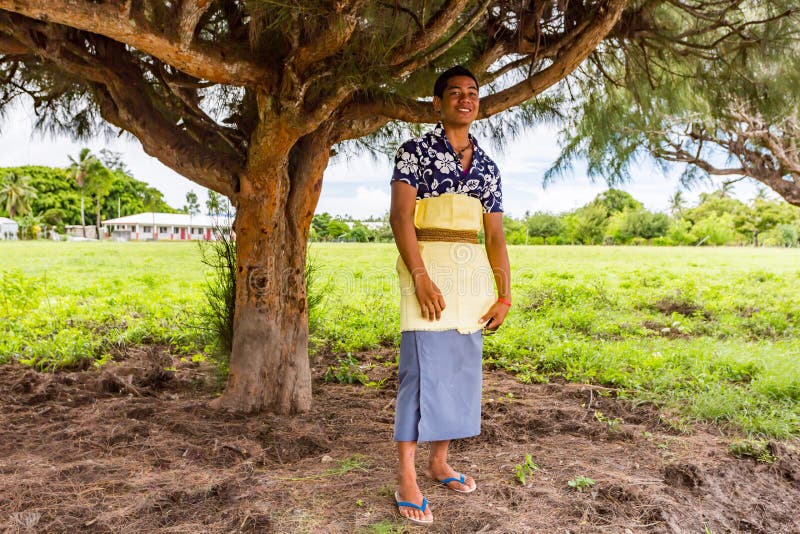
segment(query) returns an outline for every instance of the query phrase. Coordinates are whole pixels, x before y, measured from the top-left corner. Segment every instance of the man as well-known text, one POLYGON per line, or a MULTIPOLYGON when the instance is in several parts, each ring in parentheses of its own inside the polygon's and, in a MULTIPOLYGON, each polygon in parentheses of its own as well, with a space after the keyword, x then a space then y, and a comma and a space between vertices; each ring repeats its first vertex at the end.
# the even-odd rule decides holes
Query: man
POLYGON ((399 378, 394 440, 398 443, 399 465, 396 499, 400 513, 416 524, 432 524, 433 515, 417 484, 415 465, 416 442, 430 441, 430 457, 425 474, 454 492, 471 493, 478 486, 473 478, 456 472, 446 461, 450 440, 478 435, 480 428, 482 330, 494 331, 502 324, 511 305, 509 261, 502 226, 502 195, 498 168, 468 132, 479 111, 478 83, 472 72, 458 65, 443 73, 435 82, 433 105, 441 120, 431 133, 404 143, 397 152, 393 176, 390 221, 400 255, 397 265, 401 289, 401 340, 399 378), (481 227, 485 230, 485 251, 477 243, 477 234, 481 227))

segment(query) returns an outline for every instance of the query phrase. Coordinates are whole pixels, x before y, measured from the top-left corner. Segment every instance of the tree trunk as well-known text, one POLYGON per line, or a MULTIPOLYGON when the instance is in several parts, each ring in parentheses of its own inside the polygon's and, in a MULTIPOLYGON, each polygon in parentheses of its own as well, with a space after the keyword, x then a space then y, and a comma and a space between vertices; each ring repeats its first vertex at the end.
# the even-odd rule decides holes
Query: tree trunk
POLYGON ((81 217, 82 235, 85 239, 87 237, 86 234, 85 221, 84 200, 84 196, 82 192, 81 194, 81 217))
POLYGON ((96 202, 96 222, 97 236, 98 240, 103 240, 101 229, 101 208, 99 196, 96 202))
POLYGON ((308 354, 308 317, 305 278, 308 233, 321 189, 323 174, 330 157, 330 124, 300 138, 289 136, 279 123, 263 121, 251 137, 247 168, 239 175, 238 188, 232 199, 236 206, 234 229, 236 237, 236 289, 230 369, 227 386, 221 397, 212 401, 211 407, 243 412, 266 411, 279 414, 307 412, 311 405, 311 375, 308 354))
POLYGON ((240 199, 234 227, 236 234, 237 265, 234 331, 228 382, 224 395, 214 402, 214 406, 246 412, 267 411, 284 414, 308 411, 311 401, 311 379, 308 355, 308 329, 305 278, 306 241, 300 241, 283 217, 277 225, 268 225, 264 215, 265 198, 244 196, 240 199))

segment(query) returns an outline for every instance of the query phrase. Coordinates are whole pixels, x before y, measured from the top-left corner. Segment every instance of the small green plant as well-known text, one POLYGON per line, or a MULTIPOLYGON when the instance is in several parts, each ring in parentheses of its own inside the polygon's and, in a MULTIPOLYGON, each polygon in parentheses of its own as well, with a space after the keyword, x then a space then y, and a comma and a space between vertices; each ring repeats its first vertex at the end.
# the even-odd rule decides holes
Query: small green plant
POLYGON ((310 480, 338 476, 345 474, 352 471, 356 471, 367 472, 371 466, 369 459, 365 456, 360 454, 354 454, 344 459, 337 461, 337 465, 326 470, 322 473, 303 477, 296 477, 286 478, 282 480, 295 481, 310 480))
POLYGON ((523 487, 526 483, 526 477, 533 475, 533 473, 541 469, 539 465, 533 461, 531 454, 526 454, 523 463, 515 465, 515 473, 517 479, 523 487))
POLYGON ((370 383, 368 377, 361 369, 358 361, 350 352, 344 357, 338 357, 335 365, 328 366, 323 379, 327 382, 334 382, 346 384, 353 384, 358 383, 364 385, 370 383))
POLYGON ((590 488, 596 484, 596 481, 590 478, 580 475, 571 480, 569 480, 567 484, 572 488, 579 492, 582 492, 586 489, 590 488))
POLYGON ((738 439, 730 442, 729 449, 732 455, 738 458, 752 458, 759 462, 769 464, 774 463, 776 459, 769 449, 769 442, 764 439, 738 439))
POLYGON ((407 531, 404 525, 399 524, 389 521, 382 521, 363 528, 357 531, 360 534, 399 534, 407 531))
POLYGON ((620 425, 625 422, 623 419, 614 417, 615 418, 610 418, 606 416, 599 410, 595 410, 594 416, 597 421, 606 425, 608 430, 612 432, 618 432, 620 429, 620 425))

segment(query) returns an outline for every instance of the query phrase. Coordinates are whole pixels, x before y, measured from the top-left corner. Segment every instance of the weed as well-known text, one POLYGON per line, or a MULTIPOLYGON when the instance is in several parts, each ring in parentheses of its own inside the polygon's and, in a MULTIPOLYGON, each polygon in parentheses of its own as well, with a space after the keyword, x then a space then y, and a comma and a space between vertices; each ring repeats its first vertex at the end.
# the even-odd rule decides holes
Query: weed
POLYGON ((338 461, 336 466, 330 468, 319 474, 302 477, 293 477, 282 479, 285 480, 294 481, 311 480, 339 476, 354 471, 367 472, 371 466, 369 459, 365 456, 360 454, 354 454, 344 459, 338 461))
POLYGON ((382 521, 363 528, 357 531, 360 534, 398 534, 406 532, 406 526, 389 521, 382 521))
POLYGON ((768 440, 763 439, 734 439, 729 446, 729 450, 734 457, 741 458, 751 458, 762 463, 770 464, 776 462, 776 457, 771 453, 768 440))
POLYGON ((615 417, 614 418, 610 418, 606 416, 599 410, 595 410, 594 415, 595 419, 602 424, 605 424, 608 430, 615 433, 620 430, 620 425, 625 422, 623 419, 615 417))
POLYGON ((202 263, 209 267, 211 271, 205 287, 206 306, 201 312, 201 316, 205 323, 209 325, 219 346, 219 355, 223 360, 227 360, 231 351, 233 340, 233 323, 235 308, 236 284, 236 245, 223 228, 214 229, 220 236, 219 240, 200 243, 200 254, 202 263))
POLYGON ((324 377, 325 382, 335 382, 345 384, 353 384, 358 383, 364 385, 370 384, 368 377, 360 368, 360 362, 350 352, 344 357, 338 356, 335 365, 328 366, 324 377))
POLYGON ((517 480, 519 481, 521 485, 525 486, 526 482, 526 477, 532 476, 533 473, 540 470, 540 466, 532 460, 532 454, 526 454, 523 463, 515 465, 515 472, 517 480))
POLYGON ((582 492, 586 489, 593 487, 596 483, 596 481, 590 478, 580 475, 571 480, 567 482, 568 486, 574 489, 579 492, 582 492))

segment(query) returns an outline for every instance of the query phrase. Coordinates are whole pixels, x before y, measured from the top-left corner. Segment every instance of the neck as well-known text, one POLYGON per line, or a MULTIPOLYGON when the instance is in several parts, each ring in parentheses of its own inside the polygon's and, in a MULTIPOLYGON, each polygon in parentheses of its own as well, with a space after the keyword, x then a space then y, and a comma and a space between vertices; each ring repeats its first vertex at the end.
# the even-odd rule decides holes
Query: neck
POLYGON ((469 144, 469 125, 454 125, 443 123, 445 134, 451 146, 457 149, 463 148, 469 144))

